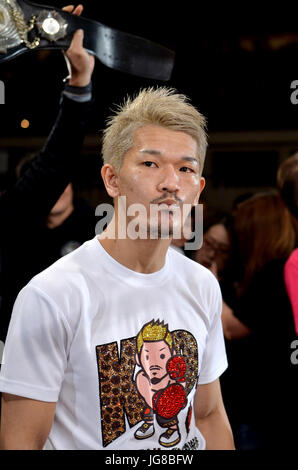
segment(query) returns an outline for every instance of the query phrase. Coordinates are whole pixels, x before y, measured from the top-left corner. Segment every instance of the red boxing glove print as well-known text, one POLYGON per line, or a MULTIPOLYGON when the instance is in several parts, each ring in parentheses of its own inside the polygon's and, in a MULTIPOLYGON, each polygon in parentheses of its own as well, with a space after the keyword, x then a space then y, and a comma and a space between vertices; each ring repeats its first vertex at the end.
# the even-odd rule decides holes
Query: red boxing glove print
POLYGON ((186 381, 185 376, 187 367, 184 358, 181 356, 172 356, 167 363, 167 370, 171 379, 176 381, 179 382, 184 382, 186 381))
POLYGON ((179 384, 171 384, 165 389, 161 391, 156 392, 153 398, 153 410, 161 417, 166 419, 170 419, 177 415, 187 404, 187 400, 183 386, 179 384))

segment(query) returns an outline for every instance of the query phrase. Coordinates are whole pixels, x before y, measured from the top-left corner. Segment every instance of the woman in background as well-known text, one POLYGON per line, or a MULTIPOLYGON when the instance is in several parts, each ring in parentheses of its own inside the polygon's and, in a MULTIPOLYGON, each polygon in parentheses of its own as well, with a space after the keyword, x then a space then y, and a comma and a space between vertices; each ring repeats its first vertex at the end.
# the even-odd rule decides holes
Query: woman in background
POLYGON ((290 214, 277 192, 257 195, 239 204, 235 214, 234 227, 236 239, 236 258, 241 267, 238 277, 237 300, 232 309, 225 305, 222 316, 225 338, 229 340, 229 360, 230 366, 225 378, 228 383, 228 412, 235 435, 236 448, 245 449, 272 449, 278 447, 290 447, 295 440, 294 412, 297 416, 297 402, 294 388, 298 373, 290 362, 291 342, 295 336, 291 307, 286 291, 283 278, 284 264, 295 247, 295 232, 290 214))

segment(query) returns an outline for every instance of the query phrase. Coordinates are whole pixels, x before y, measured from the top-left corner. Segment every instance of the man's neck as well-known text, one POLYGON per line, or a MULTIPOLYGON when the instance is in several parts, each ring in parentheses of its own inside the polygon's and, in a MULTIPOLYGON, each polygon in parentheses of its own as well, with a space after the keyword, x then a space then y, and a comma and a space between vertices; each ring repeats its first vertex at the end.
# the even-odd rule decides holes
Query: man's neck
POLYGON ((134 240, 129 238, 121 239, 116 236, 111 238, 109 235, 109 230, 104 231, 98 238, 98 240, 109 255, 113 257, 118 262, 124 266, 136 272, 147 274, 157 272, 164 267, 167 250, 171 243, 171 239, 159 239, 155 240, 145 239, 136 239, 134 240))

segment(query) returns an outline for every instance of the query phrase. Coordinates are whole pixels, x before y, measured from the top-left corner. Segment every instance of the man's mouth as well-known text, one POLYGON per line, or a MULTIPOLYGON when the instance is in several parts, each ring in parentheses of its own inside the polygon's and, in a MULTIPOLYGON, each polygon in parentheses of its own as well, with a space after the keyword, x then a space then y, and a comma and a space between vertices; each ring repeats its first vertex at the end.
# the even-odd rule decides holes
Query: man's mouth
POLYGON ((172 205, 178 207, 179 207, 183 204, 183 200, 179 198, 176 194, 172 194, 166 193, 162 195, 162 196, 151 201, 151 204, 156 205, 154 204, 160 205, 162 204, 170 206, 172 205))
POLYGON ((166 200, 159 202, 158 206, 159 205, 166 205, 170 207, 172 206, 177 207, 179 207, 179 203, 176 200, 172 199, 166 199, 166 200))

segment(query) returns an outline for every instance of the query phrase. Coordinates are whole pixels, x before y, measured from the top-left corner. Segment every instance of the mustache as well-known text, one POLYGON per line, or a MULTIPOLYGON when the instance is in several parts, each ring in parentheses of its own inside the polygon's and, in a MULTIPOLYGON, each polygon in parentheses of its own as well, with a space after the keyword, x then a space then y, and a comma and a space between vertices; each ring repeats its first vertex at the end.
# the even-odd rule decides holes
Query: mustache
POLYGON ((184 202, 179 198, 178 198, 176 194, 168 193, 166 193, 164 194, 158 198, 155 199, 150 202, 150 204, 160 204, 164 201, 168 199, 172 199, 179 204, 181 204, 184 202))

